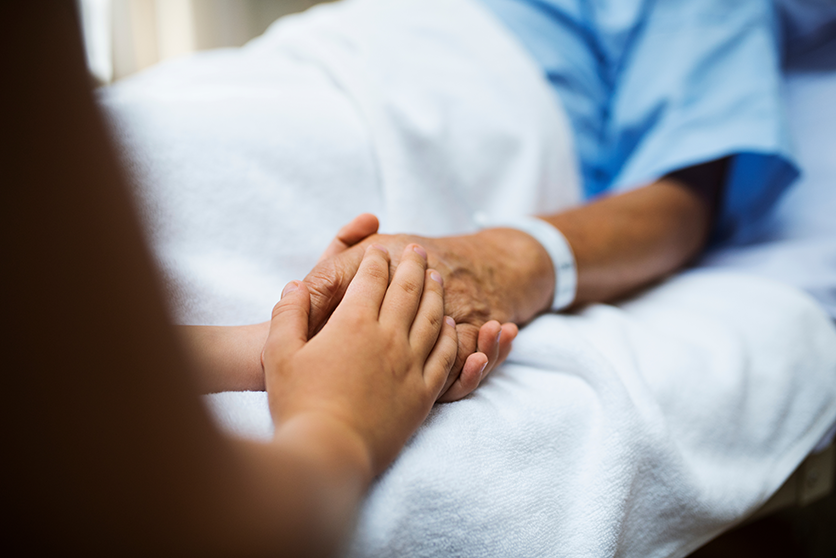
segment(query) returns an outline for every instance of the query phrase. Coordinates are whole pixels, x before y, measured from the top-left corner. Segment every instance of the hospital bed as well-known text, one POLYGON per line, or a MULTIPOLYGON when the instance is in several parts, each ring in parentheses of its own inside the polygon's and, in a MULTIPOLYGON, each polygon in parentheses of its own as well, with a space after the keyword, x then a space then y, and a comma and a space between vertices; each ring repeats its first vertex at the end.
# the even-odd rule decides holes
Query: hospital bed
POLYGON ((749 523, 781 510, 794 507, 803 507, 813 503, 833 493, 834 477, 836 477, 836 445, 831 441, 807 457, 798 468, 766 503, 745 521, 749 523))
MULTIPOLYGON (((816 294, 831 315, 836 315, 836 189, 836 107, 832 101, 836 95, 836 6, 830 8, 830 14, 810 13, 811 8, 788 3, 788 10, 801 10, 796 19, 789 22, 792 38, 799 46, 790 50, 786 73, 786 93, 791 126, 802 170, 802 178, 776 208, 764 228, 761 241, 749 246, 721 250, 707 256, 701 264, 735 267, 770 276, 816 294)), ((763 506, 746 519, 745 525, 783 509, 806 506, 832 494, 836 477, 836 445, 833 440, 835 424, 819 444, 763 506)))
MULTIPOLYGON (((501 555, 682 556, 756 512, 787 480, 836 422, 836 248, 833 146, 835 79, 832 74, 802 73, 789 77, 790 109, 805 177, 765 222, 759 242, 714 251, 695 267, 616 305, 593 305, 571 315, 543 315, 523 329, 509 358, 471 397, 438 407, 369 494, 347 556, 497 556, 501 555)), ((158 259, 167 276, 177 318, 184 323, 231 324, 264 321, 287 280, 302 278, 339 225, 364 210, 380 214, 384 231, 442 235, 473 231, 481 219, 554 211, 577 202, 577 189, 544 186, 578 184, 568 125, 536 69, 498 23, 468 0, 364 0, 325 6, 279 22, 264 36, 239 50, 218 51, 167 63, 107 90, 102 95, 139 186, 138 197, 158 259), (377 19, 372 29, 364 24, 371 9, 377 19), (398 48, 408 35, 410 49, 398 48)), ((263 439, 273 431, 264 393, 217 393, 206 400, 222 427, 240 435, 263 439)))

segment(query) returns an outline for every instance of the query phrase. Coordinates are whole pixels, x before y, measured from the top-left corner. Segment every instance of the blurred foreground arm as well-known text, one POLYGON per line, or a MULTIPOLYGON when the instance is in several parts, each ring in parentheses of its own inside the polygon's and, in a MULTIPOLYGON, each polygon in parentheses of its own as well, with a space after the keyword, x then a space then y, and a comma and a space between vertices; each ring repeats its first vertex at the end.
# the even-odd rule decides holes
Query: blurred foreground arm
MULTIPOLYGON (((14 326, 3 340, 8 402, 3 406, 8 462, 6 504, 15 510, 5 532, 13 554, 111 555, 125 553, 164 555, 327 555, 337 548, 370 481, 383 469, 432 406, 455 354, 455 329, 442 316, 441 286, 415 251, 404 257, 389 291, 388 276, 363 263, 349 290, 373 291, 378 298, 346 295, 347 304, 367 304, 366 314, 335 311, 334 320, 310 344, 303 324, 309 302, 305 288, 291 290, 276 307, 263 362, 277 431, 272 443, 260 444, 231 439, 218 432, 197 396, 190 363, 168 319, 159 280, 89 87, 73 1, 0 2, 0 21, 7 22, 0 44, 8 86, 1 91, 0 164, 4 170, 0 221, 7 244, 6 263, 7 323, 14 326), (360 333, 388 341, 378 354, 361 351, 355 338, 360 333), (338 380, 352 383, 337 396, 328 388, 338 380), (341 356, 340 366, 317 358, 341 356), (387 306, 390 293, 406 293, 387 306), (397 363, 381 372, 382 363, 397 363)), ((388 267, 388 255, 377 249, 377 268, 388 267)))

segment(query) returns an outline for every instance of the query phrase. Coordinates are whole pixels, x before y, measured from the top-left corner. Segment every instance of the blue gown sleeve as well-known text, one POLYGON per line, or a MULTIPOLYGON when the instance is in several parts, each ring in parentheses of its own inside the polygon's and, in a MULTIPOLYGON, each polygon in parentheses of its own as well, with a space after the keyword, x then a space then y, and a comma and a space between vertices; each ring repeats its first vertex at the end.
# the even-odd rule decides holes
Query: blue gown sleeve
POLYGON ((713 239, 746 242, 758 231, 755 225, 798 174, 792 157, 782 98, 778 31, 774 3, 764 0, 480 0, 503 21, 535 59, 567 113, 573 128, 585 194, 590 198, 605 192, 622 191, 646 184, 676 170, 722 157, 731 156, 730 168, 713 239))
MULTIPOLYGON (((713 239, 746 242, 757 230, 756 224, 797 176, 783 106, 778 36, 773 4, 765 0, 728 1, 724 0, 661 0, 653 3, 634 28, 627 49, 610 53, 612 61, 617 64, 608 125, 607 167, 613 177, 610 190, 621 191, 645 184, 675 170, 726 156, 732 157, 713 239)), ((609 38, 601 27, 601 44, 606 48, 609 38)))

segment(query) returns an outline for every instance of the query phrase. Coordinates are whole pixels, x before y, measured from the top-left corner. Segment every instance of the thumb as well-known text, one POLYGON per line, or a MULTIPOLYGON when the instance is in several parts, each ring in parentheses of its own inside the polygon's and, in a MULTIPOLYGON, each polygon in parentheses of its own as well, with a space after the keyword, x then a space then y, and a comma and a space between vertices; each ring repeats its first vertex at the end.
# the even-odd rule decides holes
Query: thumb
POLYGON ((317 261, 321 262, 342 252, 378 231, 379 225, 379 221, 375 215, 369 213, 365 213, 356 217, 350 222, 340 229, 335 237, 317 261))
POLYGON ((262 366, 267 361, 279 361, 287 359, 302 348, 308 342, 308 326, 310 311, 310 295, 306 285, 300 281, 292 281, 283 290, 281 300, 274 306, 268 336, 262 354, 262 366))
POLYGON ((310 314, 309 331, 311 337, 320 330, 341 301, 349 285, 353 279, 363 259, 365 251, 361 246, 355 246, 333 257, 318 263, 305 278, 304 282, 310 295, 310 314))

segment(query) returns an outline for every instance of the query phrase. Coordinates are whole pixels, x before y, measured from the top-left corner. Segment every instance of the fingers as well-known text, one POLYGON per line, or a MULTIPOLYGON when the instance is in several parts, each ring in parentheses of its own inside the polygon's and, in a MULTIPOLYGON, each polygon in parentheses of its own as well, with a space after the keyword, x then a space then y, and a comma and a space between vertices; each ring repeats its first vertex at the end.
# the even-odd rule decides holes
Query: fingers
POLYGON ((440 402, 449 402, 458 400, 468 395, 477 388, 492 370, 505 361, 512 347, 512 343, 518 333, 518 327, 512 323, 500 324, 496 321, 490 321, 483 325, 478 332, 477 352, 468 356, 460 374, 438 400, 440 402))
POLYGON ((340 229, 335 237, 320 257, 319 262, 343 252, 350 247, 361 241, 368 236, 377 232, 379 225, 379 221, 375 215, 369 213, 365 213, 356 217, 350 222, 340 229))
POLYGON ((445 384, 456 361, 458 342, 455 320, 448 316, 442 320, 441 329, 436 342, 424 366, 424 379, 433 394, 439 395, 445 384))
POLYGON ((468 395, 477 388, 487 366, 489 359, 484 353, 476 352, 469 355, 465 361, 462 371, 450 387, 438 400, 440 402, 450 402, 459 400, 468 395))
POLYGON ((487 372, 492 360, 496 361, 498 357, 499 345, 498 338, 501 332, 500 324, 493 320, 482 325, 478 330, 475 326, 469 326, 474 329, 475 345, 469 352, 465 353, 465 358, 461 372, 439 400, 443 402, 449 402, 461 399, 477 388, 482 378, 487 372))
POLYGON ((456 401, 466 396, 478 387, 481 380, 488 372, 492 362, 498 358, 499 346, 498 338, 501 332, 500 324, 494 320, 484 324, 476 332, 476 345, 473 350, 465 354, 465 360, 459 375, 439 400, 441 402, 447 402, 456 401))
POLYGON ((463 323, 459 323, 456 327, 458 339, 458 349, 455 363, 441 393, 440 401, 448 401, 445 398, 446 393, 456 381, 462 371, 467 359, 469 355, 473 354, 476 350, 479 328, 471 324, 463 323))
POLYGON ((498 361, 493 368, 505 362, 512 348, 513 342, 519 332, 518 325, 511 323, 506 323, 502 325, 502 332, 500 342, 500 348, 498 361))
POLYGON ((489 357, 488 364, 482 373, 479 383, 483 381, 488 374, 505 360, 510 352, 512 346, 512 342, 515 338, 518 332, 517 326, 512 323, 507 323, 500 326, 499 322, 493 320, 483 325, 480 331, 477 346, 477 351, 484 353, 489 357))
MULTIPOLYGON (((425 282, 420 304, 409 334, 410 345, 417 351, 422 358, 426 358, 434 346, 442 328, 444 307, 443 281, 441 275, 435 270, 426 270, 425 275, 425 282)), ((453 357, 454 362, 456 356, 454 352, 453 357)))
POLYGON ((499 358, 501 331, 501 325, 497 320, 492 320, 482 325, 480 329, 477 344, 477 351, 481 352, 488 356, 488 364, 482 372, 482 377, 486 376, 492 369, 496 365, 499 358))
POLYGON ((268 337, 262 352, 262 366, 266 358, 272 360, 282 360, 302 348, 308 340, 308 325, 310 310, 310 296, 306 285, 299 281, 293 281, 285 287, 280 302, 276 304, 273 310, 268 337))
MULTIPOLYGON (((429 274, 425 273, 427 265, 425 250, 416 244, 410 244, 405 247, 391 284, 386 294, 380 310, 380 322, 385 325, 393 327, 400 331, 409 332, 417 313, 425 287, 425 275, 429 285, 436 297, 442 298, 441 285, 435 281, 429 279, 429 274)), ((427 319, 434 316, 435 328, 434 337, 429 343, 423 356, 427 355, 435 342, 443 315, 443 298, 440 307, 435 304, 424 309, 423 319, 427 319)))
POLYGON ((347 289, 343 301, 334 312, 335 317, 351 313, 368 316, 377 319, 381 310, 381 306, 389 284, 389 254, 387 249, 380 245, 371 245, 366 249, 365 254, 357 272, 347 289))

